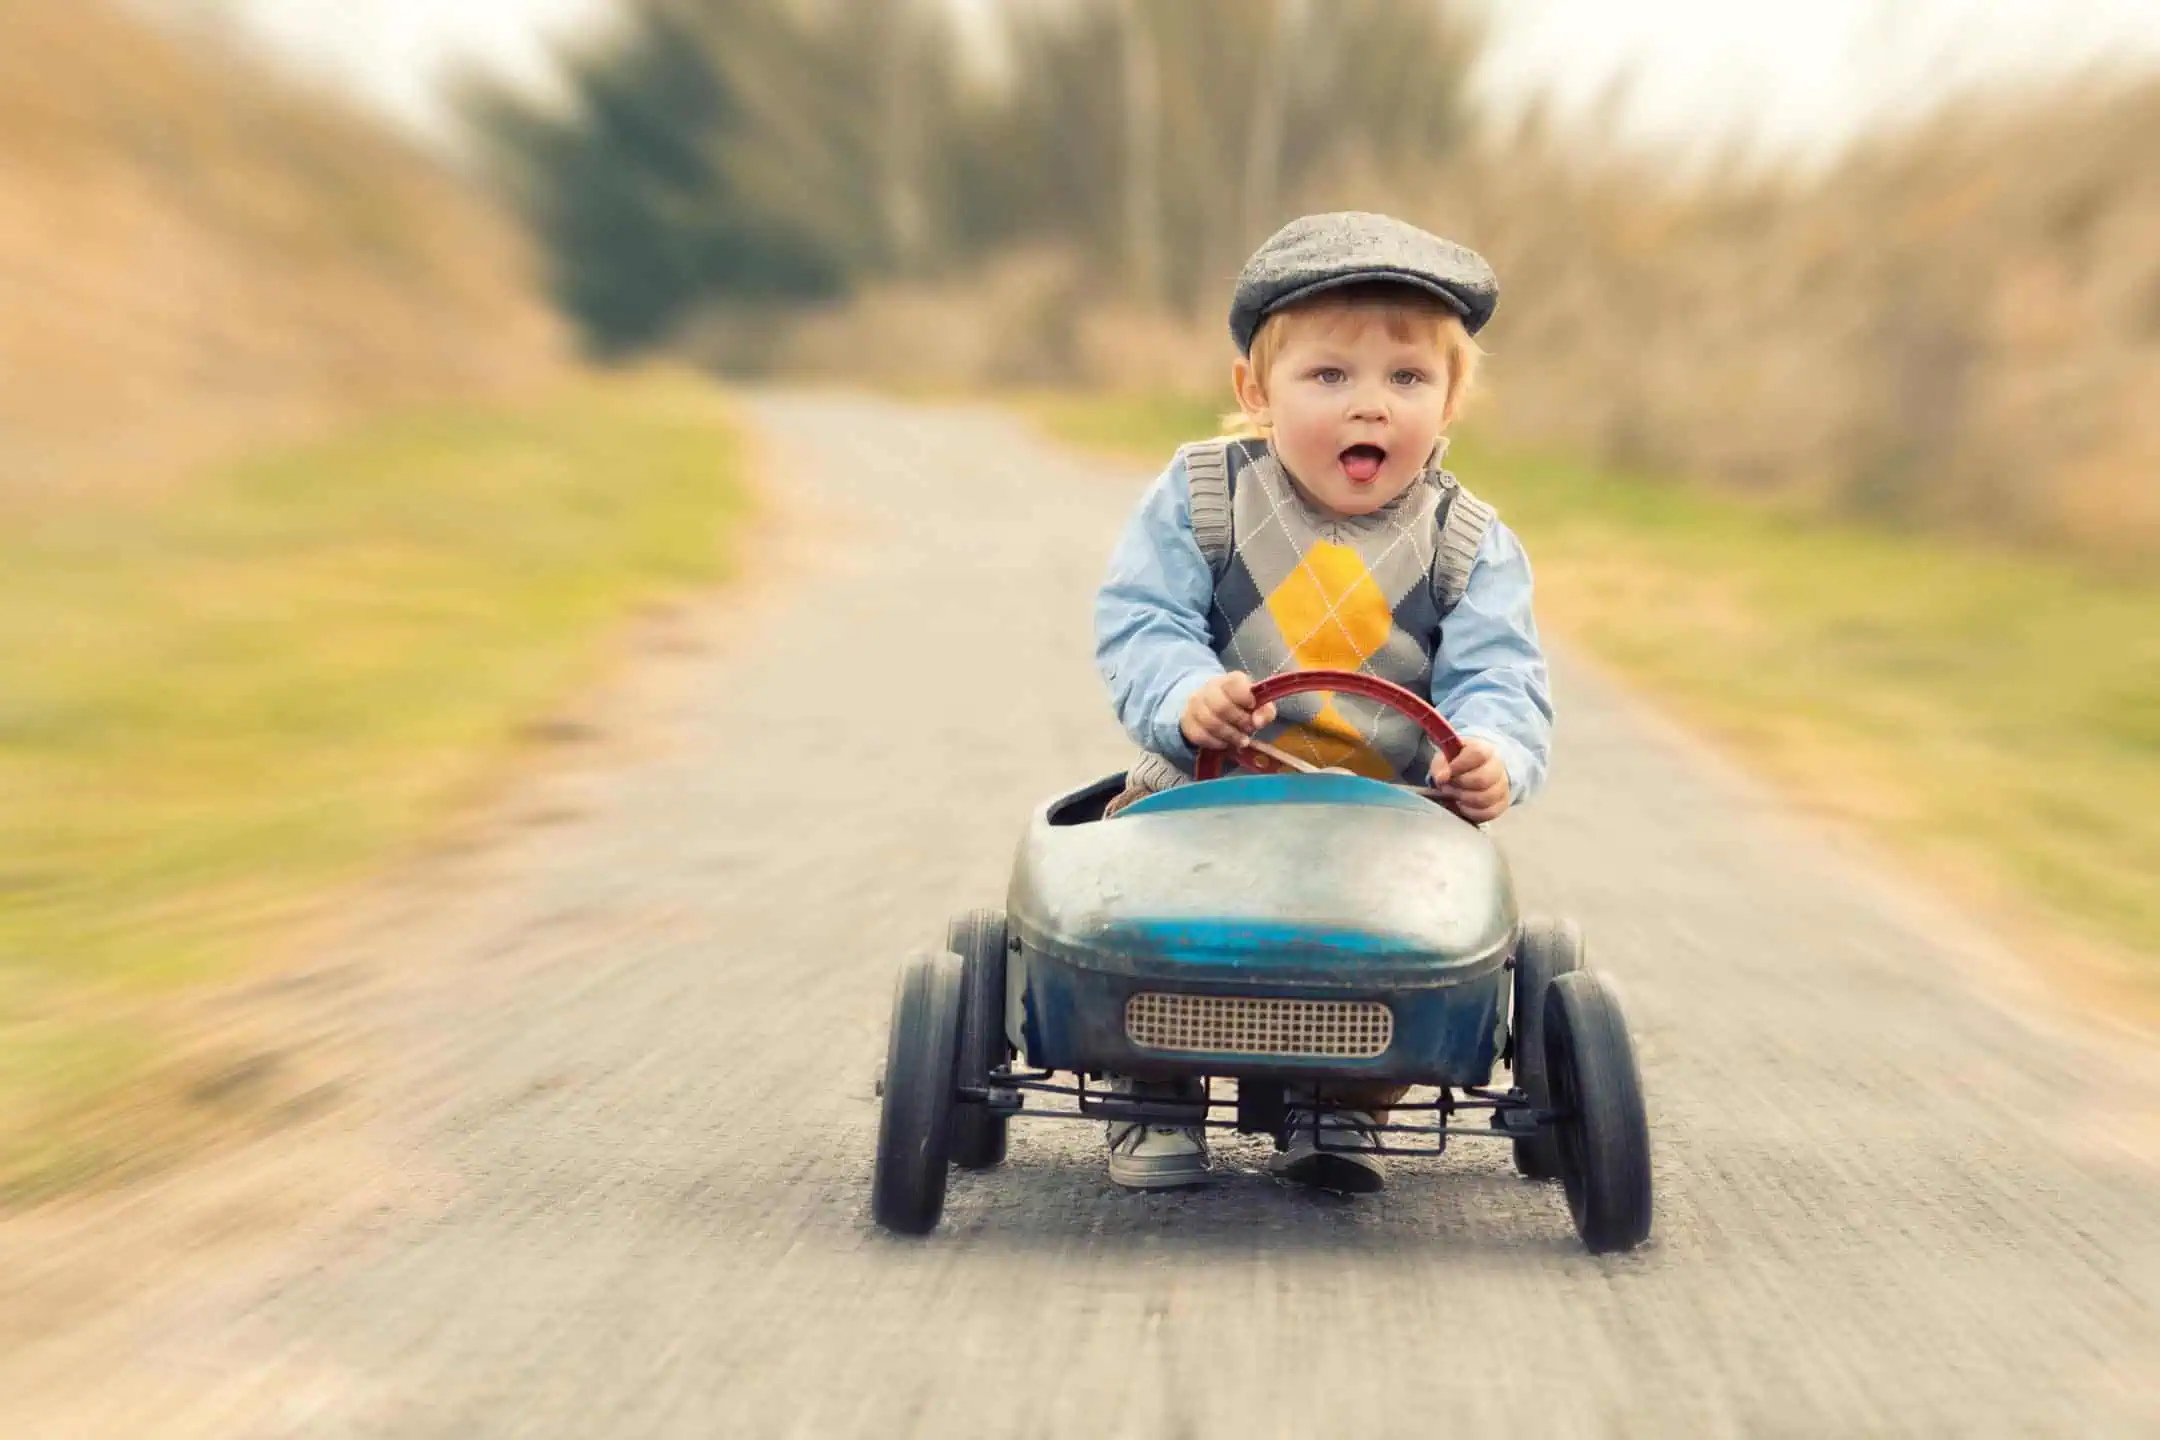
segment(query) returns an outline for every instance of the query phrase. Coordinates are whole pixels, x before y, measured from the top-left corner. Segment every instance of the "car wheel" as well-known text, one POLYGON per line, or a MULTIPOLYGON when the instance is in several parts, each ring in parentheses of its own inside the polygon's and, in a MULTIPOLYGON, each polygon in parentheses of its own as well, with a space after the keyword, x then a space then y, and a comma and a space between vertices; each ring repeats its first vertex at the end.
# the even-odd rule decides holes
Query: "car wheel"
POLYGON ((1649 1236, 1652 1220, 1652 1183, 1648 1130, 1639 1071, 1625 1021, 1615 996, 1599 977, 1586 971, 1556 977, 1544 999, 1544 1053, 1554 1101, 1562 1178, 1575 1227, 1587 1248, 1596 1254, 1633 1249, 1649 1236))
MULTIPOLYGON (((1570 920, 1538 919, 1526 922, 1515 956, 1513 1007, 1512 1068, 1516 1085, 1539 1111, 1553 1108, 1544 1060, 1544 996, 1553 978, 1583 969, 1585 945, 1579 926, 1570 920)), ((1513 1140, 1514 1162, 1519 1173, 1531 1179, 1550 1180, 1561 1178, 1559 1147, 1553 1128, 1548 1125, 1513 1140)))
MULTIPOLYGON (((962 1088, 987 1086, 990 1074, 1012 1058, 1005 1031, 1007 928, 1002 910, 976 910, 951 922, 946 947, 961 958, 963 968, 958 1083, 962 1088)), ((951 1162, 965 1169, 988 1169, 1000 1164, 1006 1157, 1008 1120, 984 1103, 956 1098, 952 1114, 951 1162)))
POLYGON ((962 962, 958 955, 918 953, 904 962, 897 981, 891 1018, 873 1184, 872 1211, 876 1223, 891 1231, 914 1235, 927 1234, 940 1219, 946 1188, 960 1022, 962 962))

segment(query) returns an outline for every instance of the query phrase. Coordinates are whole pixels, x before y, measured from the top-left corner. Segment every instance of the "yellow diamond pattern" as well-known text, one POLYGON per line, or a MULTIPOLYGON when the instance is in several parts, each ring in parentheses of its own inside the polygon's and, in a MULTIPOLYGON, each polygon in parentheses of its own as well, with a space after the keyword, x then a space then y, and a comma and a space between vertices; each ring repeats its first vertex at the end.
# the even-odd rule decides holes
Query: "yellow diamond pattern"
POLYGON ((1389 781, 1396 779, 1394 768, 1381 754, 1366 744, 1353 724, 1337 710, 1331 697, 1309 724, 1288 726, 1275 743, 1282 749, 1322 768, 1341 767, 1369 777, 1389 781))
MULTIPOLYGON (((1292 655, 1292 668, 1360 671, 1387 640, 1394 626, 1393 610, 1356 550, 1324 540, 1310 547, 1302 563, 1264 601, 1292 655)), ((1393 780, 1395 771, 1385 758, 1366 744, 1356 727, 1338 711, 1331 697, 1309 724, 1290 727, 1277 741, 1285 750, 1322 767, 1339 766, 1383 780, 1393 780)))
POLYGON ((1311 546, 1300 565, 1266 598, 1266 603, 1299 669, 1323 668, 1357 670, 1383 646, 1394 624, 1390 605, 1356 550, 1325 540, 1311 546))

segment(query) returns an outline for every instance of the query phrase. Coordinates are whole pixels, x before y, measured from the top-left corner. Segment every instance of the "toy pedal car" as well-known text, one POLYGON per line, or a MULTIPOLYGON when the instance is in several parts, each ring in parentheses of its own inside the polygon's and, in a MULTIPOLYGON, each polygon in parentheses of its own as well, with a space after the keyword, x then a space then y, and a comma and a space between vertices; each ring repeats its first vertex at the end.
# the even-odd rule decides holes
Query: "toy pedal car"
MULTIPOLYGON (((927 1234, 941 1217, 949 1164, 980 1170, 1003 1161, 1008 1121, 1017 1115, 1191 1124, 1195 1103, 1165 1104, 1089 1087, 1090 1077, 1234 1079, 1235 1100, 1208 1099, 1205 1124, 1287 1142, 1286 1091, 1318 1082, 1389 1082, 1436 1088, 1435 1100, 1392 1107, 1378 1154, 1440 1154, 1455 1137, 1510 1139, 1522 1175, 1562 1181, 1578 1235, 1592 1252, 1628 1250, 1647 1238, 1653 1214, 1649 1143, 1640 1076, 1615 994, 1582 964, 1583 940, 1572 922, 1519 921, 1508 870, 1494 841, 1425 792, 1339 772, 1289 774, 1263 753, 1238 752, 1241 763, 1273 773, 1220 781, 1221 752, 1202 752, 1199 782, 1148 796, 1105 823, 1101 813, 1124 783, 1115 775, 1044 806, 1020 845, 1005 911, 980 910, 952 922, 944 947, 910 956, 898 977, 884 1078, 872 1208, 877 1224, 899 1233, 927 1234), (1493 1069, 1504 1062, 1514 1084, 1494 1089, 1493 1069), (1059 1097, 1059 1109, 1028 1105, 1029 1097, 1059 1097)), ((1316 690, 1365 695, 1403 712, 1451 755, 1462 742, 1417 695, 1369 676, 1305 670, 1260 682, 1257 705, 1316 690)))

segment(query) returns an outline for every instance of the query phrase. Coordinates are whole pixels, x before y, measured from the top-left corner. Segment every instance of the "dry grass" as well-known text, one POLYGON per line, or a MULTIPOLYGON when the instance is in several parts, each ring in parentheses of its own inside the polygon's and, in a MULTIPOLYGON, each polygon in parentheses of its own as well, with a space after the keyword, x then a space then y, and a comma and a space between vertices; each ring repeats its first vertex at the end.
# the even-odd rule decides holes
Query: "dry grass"
POLYGON ((95 0, 13 0, 0 7, 0 499, 187 472, 187 461, 380 405, 448 395, 510 395, 561 371, 564 333, 531 284, 535 264, 516 228, 431 163, 325 103, 277 84, 231 58, 184 46, 95 0))
POLYGON ((1008 253, 963 278, 868 284, 845 302, 810 310, 711 309, 677 336, 676 349, 693 361, 734 373, 778 374, 871 383, 893 391, 949 393, 1090 382, 1179 393, 1226 364, 1221 341, 1171 317, 1114 303, 1069 253, 1040 249, 1008 253))

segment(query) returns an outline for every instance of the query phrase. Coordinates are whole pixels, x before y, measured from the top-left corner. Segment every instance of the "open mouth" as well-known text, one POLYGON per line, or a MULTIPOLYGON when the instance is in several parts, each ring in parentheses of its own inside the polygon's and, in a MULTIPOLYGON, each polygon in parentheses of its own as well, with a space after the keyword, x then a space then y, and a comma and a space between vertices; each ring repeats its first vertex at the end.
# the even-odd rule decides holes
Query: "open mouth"
POLYGON ((1358 444, 1346 448, 1339 454, 1339 461, 1346 475, 1354 484, 1370 484, 1377 476, 1386 458, 1386 451, 1381 447, 1369 444, 1358 444))

